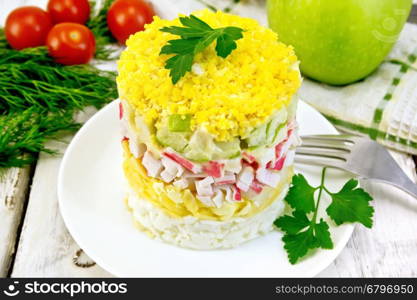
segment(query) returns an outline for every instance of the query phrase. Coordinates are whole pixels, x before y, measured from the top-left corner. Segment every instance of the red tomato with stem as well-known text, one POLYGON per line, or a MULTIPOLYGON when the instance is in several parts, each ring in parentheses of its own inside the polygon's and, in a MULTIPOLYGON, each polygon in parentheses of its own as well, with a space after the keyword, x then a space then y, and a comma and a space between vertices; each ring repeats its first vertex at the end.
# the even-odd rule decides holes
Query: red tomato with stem
POLYGON ((107 14, 107 24, 112 34, 120 43, 124 44, 130 35, 143 30, 145 25, 152 22, 155 13, 151 5, 141 0, 116 0, 110 7, 107 14))
POLYGON ((90 15, 90 6, 88 0, 49 0, 47 8, 51 16, 52 20, 54 24, 66 22, 70 22, 82 24, 85 24, 88 19, 90 15))
POLYGON ((47 37, 47 44, 49 55, 54 58, 56 62, 66 65, 85 64, 89 62, 94 55, 95 51, 95 39, 93 33, 86 26, 75 23, 61 23, 54 26, 49 33, 47 37))
POLYGON ((26 7, 21 7, 14 10, 7 16, 5 27, 5 32, 6 38, 12 48, 19 50, 30 47, 35 47, 45 45, 46 38, 49 31, 53 25, 49 13, 37 7, 31 6, 24 6, 26 7))

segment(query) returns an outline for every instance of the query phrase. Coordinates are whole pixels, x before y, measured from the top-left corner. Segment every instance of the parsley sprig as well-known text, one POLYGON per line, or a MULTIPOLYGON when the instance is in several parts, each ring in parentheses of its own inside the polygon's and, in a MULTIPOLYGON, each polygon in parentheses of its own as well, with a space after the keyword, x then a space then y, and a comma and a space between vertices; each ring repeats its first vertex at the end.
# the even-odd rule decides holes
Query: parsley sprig
POLYGON ((197 53, 201 52, 216 40, 216 45, 215 49, 218 56, 225 58, 237 47, 236 41, 242 38, 243 29, 232 26, 214 29, 202 20, 191 14, 189 17, 180 17, 180 22, 184 27, 175 26, 163 27, 161 31, 180 36, 180 39, 169 40, 167 44, 161 49, 160 54, 175 54, 166 61, 165 68, 170 70, 170 74, 173 84, 176 84, 185 74, 191 70, 194 58, 197 53))
POLYGON ((318 214, 320 202, 324 191, 330 196, 332 201, 326 210, 327 215, 338 225, 348 222, 358 222, 369 228, 372 228, 372 218, 374 210, 368 203, 373 199, 366 191, 358 187, 358 181, 354 179, 350 179, 342 188, 341 190, 335 193, 330 191, 325 185, 325 181, 326 167, 322 172, 321 181, 320 185, 316 187, 311 186, 303 175, 300 174, 294 175, 290 189, 285 199, 285 201, 293 208, 292 215, 283 215, 273 223, 284 232, 283 241, 290 263, 294 264, 302 257, 306 255, 309 250, 318 248, 329 249, 333 249, 333 244, 327 222, 322 218, 318 219, 318 214), (314 195, 318 193, 316 202, 314 195))

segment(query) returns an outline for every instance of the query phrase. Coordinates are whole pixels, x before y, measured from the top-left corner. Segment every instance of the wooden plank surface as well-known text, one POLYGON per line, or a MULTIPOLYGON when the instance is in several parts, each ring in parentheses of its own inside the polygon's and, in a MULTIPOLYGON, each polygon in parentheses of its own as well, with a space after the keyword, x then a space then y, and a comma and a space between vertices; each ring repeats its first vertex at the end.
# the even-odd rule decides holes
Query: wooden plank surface
MULTIPOLYGON (((18 231, 21 224, 27 197, 28 187, 30 181, 31 167, 20 169, 14 168, 7 170, 4 174, 0 174, 0 277, 6 276, 9 272, 10 264, 12 263, 16 246, 16 239, 18 235, 18 231)), ((12 1, 4 0, 0 0, 0 26, 3 27, 6 17, 11 10, 17 7, 27 4, 35 4, 37 0, 18 0, 12 1)))
MULTIPOLYGON (((394 189, 388 197, 382 186, 374 183, 364 183, 365 187, 374 195, 375 225, 371 230, 358 226, 347 246, 336 260, 318 276, 367 276, 417 276, 417 216, 417 204, 416 200, 394 189)), ((104 277, 112 276, 97 265, 87 268, 76 266, 72 260, 79 248, 66 229, 59 212, 56 191, 57 174, 62 157, 41 154, 34 174, 32 187, 11 276, 16 277, 46 276, 69 277, 79 276, 86 277, 104 277)), ((4 276, 13 257, 14 239, 18 230, 29 179, 29 169, 17 170, 11 169, 5 181, 0 181, 0 276, 4 276), (13 196, 15 205, 13 209, 4 203, 13 196)), ((411 178, 416 179, 415 166, 411 157, 405 154, 393 153, 394 157, 411 178)), ((63 152, 67 145, 63 143, 51 142, 47 145, 63 152)), ((2 15, 6 14, 6 1, 2 0, 2 15)), ((10 5, 23 5, 26 0, 20 0, 10 5)), ((77 263, 90 262, 88 258, 82 257, 77 263)), ((413 21, 417 22, 417 12, 414 17, 413 21)))
POLYGON ((29 185, 30 167, 27 167, 22 169, 14 168, 8 169, 4 174, 0 174, 0 277, 4 277, 8 275, 9 269, 13 260, 13 256, 15 252, 16 240, 19 227, 22 217, 27 197, 28 185, 29 185))

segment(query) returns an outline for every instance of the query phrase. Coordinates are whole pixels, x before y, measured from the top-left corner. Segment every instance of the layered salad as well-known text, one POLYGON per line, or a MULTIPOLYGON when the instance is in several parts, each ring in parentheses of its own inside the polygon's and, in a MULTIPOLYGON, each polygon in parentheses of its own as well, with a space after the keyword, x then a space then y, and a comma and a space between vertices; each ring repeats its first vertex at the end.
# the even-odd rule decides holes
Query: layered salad
POLYGON ((161 49, 168 41, 179 37, 160 29, 169 26, 181 26, 180 20, 163 20, 156 17, 146 30, 130 37, 118 64, 119 114, 123 132, 122 144, 124 151, 123 169, 127 182, 126 203, 138 228, 144 231, 154 238, 188 248, 199 249, 230 248, 270 231, 274 220, 282 212, 284 205, 283 200, 288 189, 293 172, 295 149, 299 141, 295 116, 297 101, 296 92, 301 82, 297 59, 292 47, 282 44, 274 32, 261 26, 254 20, 218 12, 203 10, 193 14, 213 28, 236 26, 243 29, 241 38, 236 41, 236 48, 225 58, 216 54, 216 42, 195 55, 191 70, 174 84, 165 63, 170 55, 161 55, 161 49))

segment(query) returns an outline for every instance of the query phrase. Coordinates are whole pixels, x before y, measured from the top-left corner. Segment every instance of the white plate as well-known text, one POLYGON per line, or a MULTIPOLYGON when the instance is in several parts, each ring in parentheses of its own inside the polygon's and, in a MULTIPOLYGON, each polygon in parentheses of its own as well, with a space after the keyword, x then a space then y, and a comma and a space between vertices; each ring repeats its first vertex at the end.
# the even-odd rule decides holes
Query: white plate
MULTIPOLYGON (((282 234, 276 231, 246 243, 234 249, 205 251, 188 250, 150 239, 147 235, 137 230, 134 226, 131 217, 124 204, 121 143, 117 104, 115 100, 93 116, 74 137, 64 156, 58 179, 58 193, 61 212, 67 227, 76 241, 85 252, 102 267, 114 275, 122 277, 309 277, 317 274, 331 263, 342 250, 353 232, 353 224, 336 227, 330 222, 335 249, 315 251, 295 265, 289 263, 281 241, 282 234)), ((337 133, 333 126, 313 108, 301 101, 298 111, 298 118, 301 134, 328 134, 337 133)), ((337 190, 348 177, 342 172, 329 170, 326 184, 332 189, 337 190)), ((296 168, 315 184, 319 184, 321 169, 313 167, 296 168)), ((325 208, 325 201, 321 207, 325 208)))

